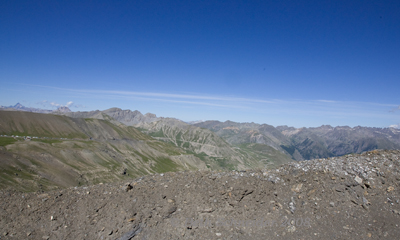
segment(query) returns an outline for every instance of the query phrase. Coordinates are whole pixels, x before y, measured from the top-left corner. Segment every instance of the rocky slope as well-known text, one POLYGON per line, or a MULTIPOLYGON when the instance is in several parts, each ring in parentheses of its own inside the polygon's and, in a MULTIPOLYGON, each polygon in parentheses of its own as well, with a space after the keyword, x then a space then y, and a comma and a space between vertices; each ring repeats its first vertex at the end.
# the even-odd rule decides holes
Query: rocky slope
POLYGON ((0 195, 0 219, 1 239, 208 239, 397 239, 400 233, 400 151, 374 151, 332 158, 289 163, 275 170, 239 172, 235 171, 225 172, 189 171, 151 175, 115 184, 101 184, 47 192, 23 193, 12 191, 3 191, 0 195))

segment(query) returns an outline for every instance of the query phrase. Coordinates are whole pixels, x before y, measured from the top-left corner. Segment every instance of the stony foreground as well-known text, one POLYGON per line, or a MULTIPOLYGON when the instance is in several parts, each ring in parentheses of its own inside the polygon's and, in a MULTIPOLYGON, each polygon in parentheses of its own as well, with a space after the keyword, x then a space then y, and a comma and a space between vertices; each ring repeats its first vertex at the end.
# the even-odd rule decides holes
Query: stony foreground
POLYGON ((93 186, 79 187, 44 193, 33 193, 1 192, 0 221, 1 239, 251 239, 397 239, 400 235, 400 151, 375 151, 356 155, 292 163, 275 170, 265 171, 230 172, 181 172, 151 175, 140 178, 128 183, 112 184, 102 184, 93 186))

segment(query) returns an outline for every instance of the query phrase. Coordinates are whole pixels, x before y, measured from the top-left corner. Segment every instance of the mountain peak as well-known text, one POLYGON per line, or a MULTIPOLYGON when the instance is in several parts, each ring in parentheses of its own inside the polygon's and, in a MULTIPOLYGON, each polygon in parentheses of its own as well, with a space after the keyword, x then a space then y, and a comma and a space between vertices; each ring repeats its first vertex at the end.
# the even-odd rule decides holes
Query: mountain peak
POLYGON ((156 118, 157 117, 156 114, 150 113, 146 113, 144 116, 148 118, 156 118))
POLYGON ((71 111, 68 107, 64 106, 59 107, 56 111, 57 112, 61 112, 66 113, 67 112, 71 112, 71 111))
POLYGON ((18 109, 23 109, 26 107, 22 105, 23 104, 18 103, 17 104, 13 106, 13 108, 18 109))

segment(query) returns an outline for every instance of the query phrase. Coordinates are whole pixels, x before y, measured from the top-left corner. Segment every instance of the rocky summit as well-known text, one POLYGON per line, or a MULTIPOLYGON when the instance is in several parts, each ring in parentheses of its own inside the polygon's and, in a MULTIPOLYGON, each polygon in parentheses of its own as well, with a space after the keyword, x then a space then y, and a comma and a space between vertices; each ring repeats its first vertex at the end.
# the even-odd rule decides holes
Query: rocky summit
POLYGON ((9 190, 0 193, 0 219, 1 239, 197 239, 397 239, 400 234, 400 150, 376 150, 359 154, 354 154, 338 157, 288 163, 276 169, 220 172, 216 171, 187 171, 153 174, 125 182, 76 187, 46 192, 22 193, 9 190))

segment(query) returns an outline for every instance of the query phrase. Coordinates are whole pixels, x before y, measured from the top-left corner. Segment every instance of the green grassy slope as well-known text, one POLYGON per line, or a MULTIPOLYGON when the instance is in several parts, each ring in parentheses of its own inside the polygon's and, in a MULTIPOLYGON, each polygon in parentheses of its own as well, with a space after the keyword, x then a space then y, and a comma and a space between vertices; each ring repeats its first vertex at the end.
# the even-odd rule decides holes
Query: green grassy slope
POLYGON ((94 119, 74 119, 63 116, 22 112, 0 112, 0 135, 15 135, 36 137, 27 142, 22 138, 0 137, 0 188, 12 187, 24 191, 48 190, 59 187, 65 187, 104 182, 112 182, 118 180, 132 178, 148 174, 189 169, 193 170, 206 168, 205 164, 198 158, 169 143, 158 141, 134 128, 119 124, 114 124, 109 121, 94 119))

